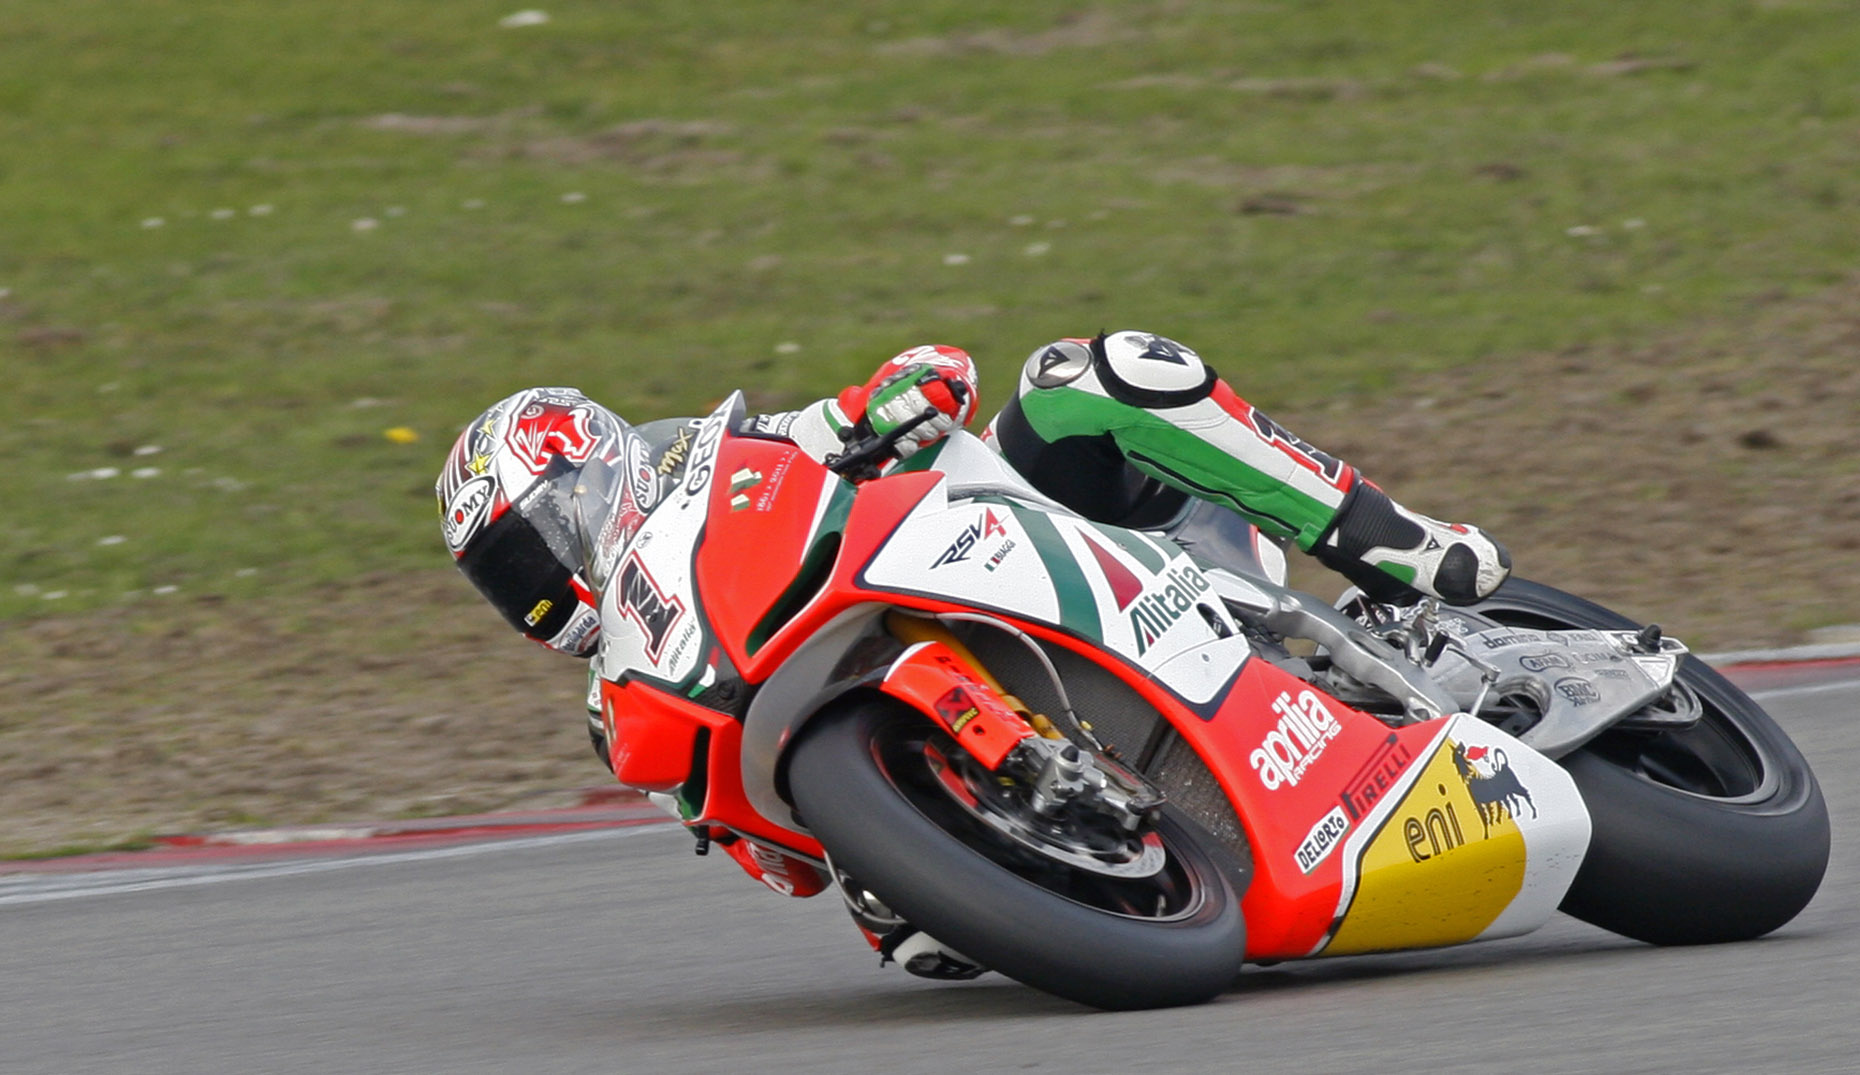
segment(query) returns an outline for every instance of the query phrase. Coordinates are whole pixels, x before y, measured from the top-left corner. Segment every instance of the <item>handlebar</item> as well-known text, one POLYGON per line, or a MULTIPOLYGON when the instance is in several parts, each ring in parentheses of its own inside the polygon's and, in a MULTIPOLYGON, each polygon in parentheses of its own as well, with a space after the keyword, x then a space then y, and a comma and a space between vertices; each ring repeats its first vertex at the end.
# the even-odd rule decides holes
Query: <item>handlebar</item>
MULTIPOLYGON (((922 412, 883 435, 872 433, 869 422, 863 417, 858 423, 840 430, 839 435, 847 445, 846 451, 828 456, 824 463, 828 469, 857 484, 878 477, 895 444, 922 424, 937 417, 941 412, 933 406, 927 406, 922 412)), ((959 403, 967 399, 967 386, 959 382, 951 382, 949 388, 959 403)))
POLYGON ((856 483, 866 481, 878 477, 884 463, 890 456, 893 446, 921 424, 935 418, 940 412, 934 407, 926 407, 921 413, 883 435, 873 434, 863 419, 859 423, 841 430, 839 435, 847 444, 846 451, 828 456, 825 463, 828 469, 856 483))

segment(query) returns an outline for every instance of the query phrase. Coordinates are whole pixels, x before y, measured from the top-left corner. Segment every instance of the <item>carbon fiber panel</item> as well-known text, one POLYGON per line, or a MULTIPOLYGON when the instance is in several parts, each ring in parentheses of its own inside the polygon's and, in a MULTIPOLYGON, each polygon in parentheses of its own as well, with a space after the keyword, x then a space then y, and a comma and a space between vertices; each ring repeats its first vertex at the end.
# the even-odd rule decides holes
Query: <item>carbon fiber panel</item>
POLYGON ((1245 831, 1225 793, 1209 769, 1187 741, 1171 732, 1167 741, 1145 773, 1165 794, 1171 803, 1186 813, 1218 840, 1242 863, 1251 863, 1251 856, 1245 831))

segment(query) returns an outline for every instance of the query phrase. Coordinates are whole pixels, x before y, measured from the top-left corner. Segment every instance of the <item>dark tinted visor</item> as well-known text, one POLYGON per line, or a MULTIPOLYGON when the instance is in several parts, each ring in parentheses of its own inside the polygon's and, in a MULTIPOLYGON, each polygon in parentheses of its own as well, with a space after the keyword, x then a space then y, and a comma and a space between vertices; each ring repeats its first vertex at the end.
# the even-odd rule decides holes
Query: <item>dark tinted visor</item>
POLYGON ((570 584, 574 571, 552 548, 552 544, 525 515, 514 507, 484 530, 458 562, 459 569, 514 628, 535 640, 546 641, 558 635, 579 607, 579 598, 570 584))

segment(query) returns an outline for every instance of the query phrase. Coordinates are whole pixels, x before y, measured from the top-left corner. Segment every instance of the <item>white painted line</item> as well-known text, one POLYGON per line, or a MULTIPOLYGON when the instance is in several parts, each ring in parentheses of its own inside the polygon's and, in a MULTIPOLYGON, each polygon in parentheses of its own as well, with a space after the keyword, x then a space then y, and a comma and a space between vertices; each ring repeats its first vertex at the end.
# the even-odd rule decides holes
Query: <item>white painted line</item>
POLYGON ((472 857, 509 851, 553 847, 577 843, 627 839, 644 834, 684 831, 669 823, 488 841, 445 847, 339 857, 253 863, 233 863, 50 874, 26 874, 0 878, 0 906, 26 904, 316 873, 362 867, 400 865, 417 862, 472 857))
POLYGON ((1746 650, 1696 654, 1700 659, 1718 668, 1730 665, 1753 663, 1789 663, 1809 661, 1851 659, 1860 656, 1860 643, 1823 643, 1781 648, 1746 650))
POLYGON ((1799 686, 1776 688, 1746 692, 1754 699, 1758 700, 1843 691, 1855 692, 1860 690, 1860 683, 1853 680, 1799 686))

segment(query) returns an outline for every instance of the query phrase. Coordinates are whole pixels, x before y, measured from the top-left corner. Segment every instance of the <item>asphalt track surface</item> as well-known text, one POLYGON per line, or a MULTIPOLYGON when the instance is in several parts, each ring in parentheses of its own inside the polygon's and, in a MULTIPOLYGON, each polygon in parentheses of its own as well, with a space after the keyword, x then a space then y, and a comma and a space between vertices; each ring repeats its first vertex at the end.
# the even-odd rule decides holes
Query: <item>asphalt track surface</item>
POLYGON ((791 901, 753 885, 724 857, 695 858, 683 830, 659 825, 357 855, 243 859, 217 865, 0 877, 0 1072, 732 1072, 794 1068, 820 1072, 1046 1071, 1531 1072, 1860 1072, 1860 932, 1854 893, 1860 870, 1847 835, 1860 827, 1860 679, 1851 667, 1745 678, 1809 755, 1834 813, 1835 856, 1820 895, 1795 922, 1760 942, 1695 949, 1652 949, 1561 917, 1529 937, 1454 949, 1248 969, 1236 989, 1203 1008, 1096 1014, 995 977, 947 986, 878 966, 831 897, 791 901))

